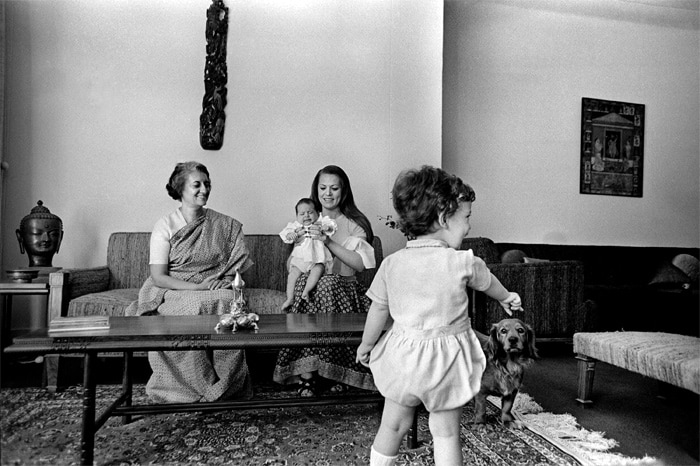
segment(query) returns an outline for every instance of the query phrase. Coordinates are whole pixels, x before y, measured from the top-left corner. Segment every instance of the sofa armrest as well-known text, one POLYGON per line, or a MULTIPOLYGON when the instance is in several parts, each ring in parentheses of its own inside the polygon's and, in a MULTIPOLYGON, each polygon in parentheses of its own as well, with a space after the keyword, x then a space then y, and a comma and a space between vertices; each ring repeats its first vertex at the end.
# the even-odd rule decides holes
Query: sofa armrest
MULTIPOLYGON (((514 315, 532 325, 537 337, 554 338, 571 338, 575 332, 584 330, 588 324, 589 317, 583 302, 584 280, 584 270, 583 263, 579 261, 550 261, 552 262, 493 264, 488 265, 492 272, 509 291, 517 292, 521 297, 525 312, 514 315)), ((475 293, 474 314, 474 328, 486 334, 492 324, 508 316, 497 302, 482 293, 475 293)))
POLYGON ((109 270, 106 265, 101 267, 68 269, 63 269, 57 272, 50 273, 49 278, 50 291, 49 300, 49 319, 60 316, 66 316, 68 307, 70 300, 87 294, 102 292, 107 290, 109 286, 110 274, 109 270))

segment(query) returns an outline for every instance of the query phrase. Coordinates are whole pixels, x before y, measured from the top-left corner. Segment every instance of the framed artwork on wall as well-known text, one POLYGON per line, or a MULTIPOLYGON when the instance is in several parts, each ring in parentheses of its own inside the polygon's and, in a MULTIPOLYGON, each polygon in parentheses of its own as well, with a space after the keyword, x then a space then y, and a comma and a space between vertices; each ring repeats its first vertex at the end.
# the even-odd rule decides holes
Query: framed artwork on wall
POLYGON ((642 197, 643 189, 644 132, 645 107, 643 104, 638 104, 604 100, 584 97, 582 101, 582 107, 580 179, 580 194, 591 194, 634 197, 642 197))

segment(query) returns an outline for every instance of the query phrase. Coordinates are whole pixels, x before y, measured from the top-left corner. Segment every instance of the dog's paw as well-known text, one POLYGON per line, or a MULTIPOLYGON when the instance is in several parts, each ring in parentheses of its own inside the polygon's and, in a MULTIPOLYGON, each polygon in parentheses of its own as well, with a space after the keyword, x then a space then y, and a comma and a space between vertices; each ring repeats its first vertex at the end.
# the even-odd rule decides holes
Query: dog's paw
POLYGON ((521 430, 524 426, 522 422, 518 420, 512 419, 514 420, 505 420, 503 421, 503 425, 508 428, 515 428, 521 430))

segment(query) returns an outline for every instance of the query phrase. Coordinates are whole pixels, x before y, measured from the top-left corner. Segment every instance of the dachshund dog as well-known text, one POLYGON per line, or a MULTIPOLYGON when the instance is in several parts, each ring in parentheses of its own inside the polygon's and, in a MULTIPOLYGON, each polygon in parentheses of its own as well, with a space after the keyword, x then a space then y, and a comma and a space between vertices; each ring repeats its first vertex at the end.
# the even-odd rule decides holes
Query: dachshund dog
POLYGON ((510 413, 522 382, 525 370, 538 356, 537 350, 535 346, 535 336, 532 328, 518 319, 505 319, 491 326, 489 337, 484 341, 483 335, 480 341, 487 359, 487 365, 482 377, 480 390, 475 399, 475 423, 480 424, 485 423, 486 399, 488 395, 500 396, 502 401, 501 414, 501 420, 506 427, 514 426, 518 428, 522 427, 521 423, 510 413))

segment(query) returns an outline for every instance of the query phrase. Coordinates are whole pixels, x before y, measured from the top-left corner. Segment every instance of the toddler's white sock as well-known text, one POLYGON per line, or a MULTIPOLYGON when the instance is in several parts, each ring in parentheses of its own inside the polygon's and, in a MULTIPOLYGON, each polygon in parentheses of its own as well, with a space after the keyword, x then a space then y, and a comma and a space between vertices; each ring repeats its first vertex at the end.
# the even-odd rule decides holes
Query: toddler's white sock
POLYGON ((392 466, 394 465, 398 455, 392 456, 386 456, 376 451, 372 445, 371 449, 370 460, 370 466, 392 466))

